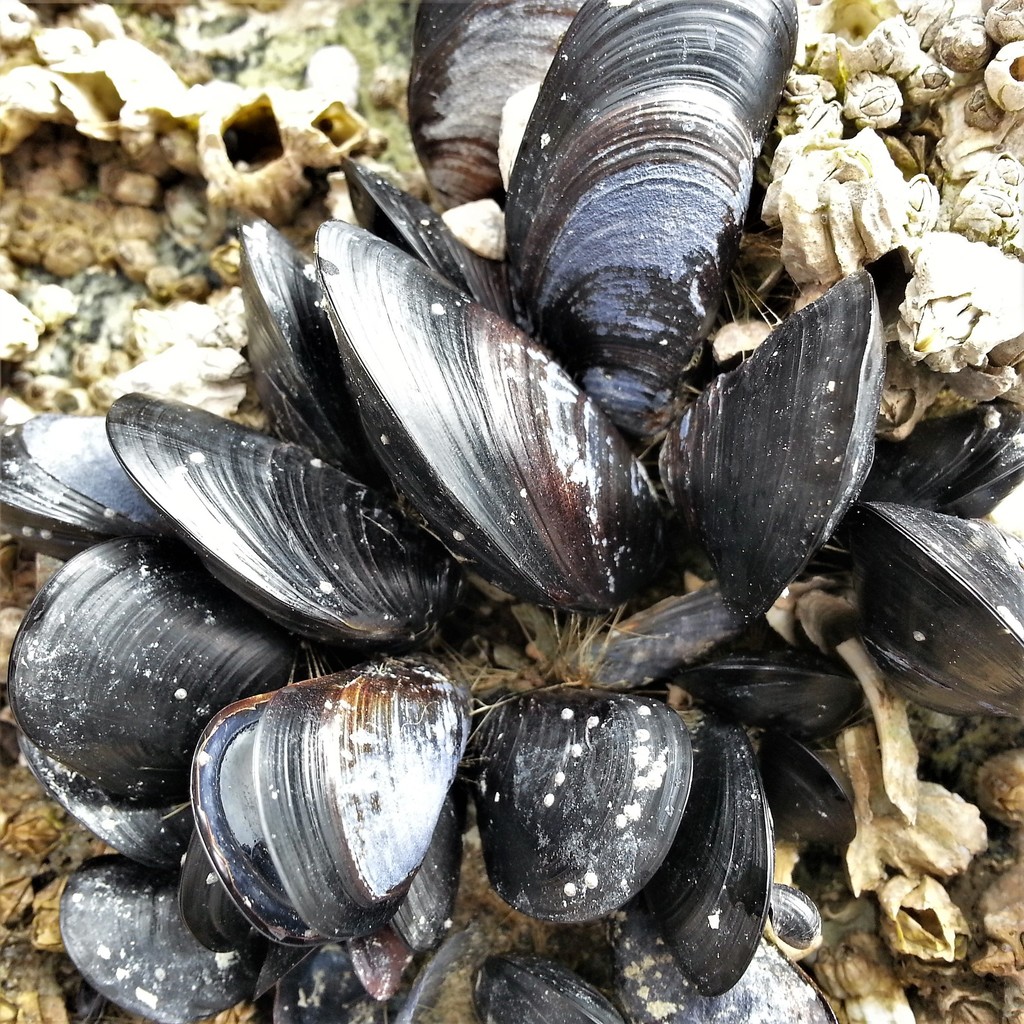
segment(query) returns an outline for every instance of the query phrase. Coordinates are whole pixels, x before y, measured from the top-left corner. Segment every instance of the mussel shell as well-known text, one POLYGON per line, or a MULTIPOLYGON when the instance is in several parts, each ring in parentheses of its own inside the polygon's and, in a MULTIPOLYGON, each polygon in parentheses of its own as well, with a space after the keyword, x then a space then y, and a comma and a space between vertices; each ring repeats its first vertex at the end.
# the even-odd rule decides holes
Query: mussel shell
POLYGON ((608 610, 646 583, 658 565, 661 532, 658 508, 647 475, 610 423, 547 355, 514 327, 474 303, 402 252, 345 223, 328 221, 317 234, 318 261, 332 307, 345 365, 376 453, 397 485, 449 549, 498 587, 536 603, 586 611, 608 610))
POLYGON ((474 987, 474 1004, 482 1024, 624 1024, 623 1019, 608 1000, 566 967, 540 957, 512 956, 493 956, 485 960, 478 971, 474 987))
POLYGON ((631 899, 657 870, 675 836, 690 787, 690 746, 687 731, 678 716, 659 701, 597 691, 567 690, 525 695, 493 706, 474 735, 472 751, 478 772, 476 796, 478 822, 488 876, 499 895, 518 910, 544 920, 574 922, 595 919, 631 899))
POLYGON ((330 938, 372 933, 394 915, 428 849, 468 736, 468 699, 438 670, 411 662, 388 661, 285 687, 267 701, 254 735, 253 762, 257 803, 269 853, 292 904, 309 925, 330 938))
POLYGON ((543 78, 560 39, 580 5, 581 0, 478 0, 453 4, 446 0, 424 0, 417 9, 409 87, 409 123, 415 147, 433 191, 444 208, 491 196, 498 198, 503 191, 496 154, 502 108, 507 98, 520 89, 543 78))
POLYGON ((218 952, 232 951, 249 940, 252 926, 217 875, 197 833, 192 838, 182 859, 178 888, 178 906, 182 920, 192 935, 206 948, 218 952))
POLYGON ((747 970, 727 992, 713 996, 702 995, 680 971, 671 953, 659 934, 654 920, 637 901, 615 915, 613 941, 616 963, 616 987, 619 1000, 632 1024, 781 1024, 836 1024, 836 1018, 826 999, 809 978, 768 942, 760 939, 747 970))
POLYGON ((257 725, 270 695, 265 694, 234 703, 213 717, 198 743, 193 761, 192 796, 198 837, 218 878, 252 926, 274 942, 305 944, 324 942, 324 936, 308 926, 291 903, 270 854, 257 803, 253 765, 253 742, 257 725))
POLYGON ((179 916, 176 897, 177 879, 173 874, 156 872, 120 857, 104 857, 89 862, 70 877, 61 899, 60 926, 64 949, 91 986, 125 1010, 164 1024, 181 1024, 211 1016, 252 995, 259 968, 261 948, 254 958, 247 949, 229 954, 211 952, 193 938, 179 916))
POLYGON ((782 839, 798 842, 819 842, 844 847, 854 839, 857 826, 849 783, 840 769, 835 755, 819 754, 782 732, 769 730, 762 737, 759 750, 759 761, 765 793, 771 810, 776 833, 782 839))
POLYGON ((1024 714, 1024 545, 988 524, 904 506, 882 503, 865 503, 849 517, 858 605, 864 642, 893 685, 914 702, 947 714, 991 714, 1017 716, 1024 714))
POLYGON ((338 385, 342 372, 339 354, 315 268, 267 222, 253 217, 239 226, 240 272, 248 335, 246 355, 253 372, 254 384, 275 436, 299 444, 318 457, 369 483, 380 475, 363 436, 359 417, 345 388, 338 385))
POLYGON ((681 507, 711 556, 726 603, 751 618, 764 612, 828 537, 856 497, 870 466, 883 377, 885 350, 871 276, 862 271, 837 283, 818 300, 786 319, 739 368, 717 378, 672 428, 661 453, 662 478, 674 503, 681 507))
POLYGON ((383 1006, 373 1010, 351 965, 351 959, 346 949, 339 944, 331 943, 322 947, 300 965, 282 978, 276 990, 273 1012, 273 1024, 323 1024, 329 1022, 344 1024, 355 1016, 353 1009, 365 1009, 367 1016, 356 1018, 365 1024, 386 1020, 387 1008, 383 1006))
POLYGON ((914 505, 967 518, 984 517, 1024 479, 1024 412, 1004 404, 984 404, 956 415, 922 422, 907 439, 901 442, 876 441, 874 464, 861 492, 861 501, 914 505))
POLYGON ((725 604, 717 583, 710 583, 689 594, 668 598, 610 626, 606 634, 590 644, 589 649, 580 651, 580 663, 586 677, 598 686, 635 687, 671 676, 678 670, 703 658, 719 645, 740 636, 746 624, 745 618, 725 604))
POLYGON ((0 509, 4 530, 13 533, 27 547, 58 558, 66 558, 92 544, 109 537, 168 533, 170 526, 125 473, 109 447, 103 418, 44 414, 16 426, 4 427, 0 433, 0 509))
POLYGON ((133 478, 175 523, 183 539, 201 555, 208 569, 229 588, 288 628, 314 640, 379 650, 406 648, 428 637, 454 598, 458 585, 457 570, 434 541, 403 518, 394 505, 296 445, 279 443, 259 433, 196 408, 130 394, 117 400, 108 413, 108 430, 115 452, 133 478))
POLYGON ((675 681, 703 703, 735 721, 754 727, 779 729, 799 739, 809 740, 832 736, 863 709, 863 693, 855 678, 834 663, 810 652, 787 650, 769 654, 730 654, 681 673, 675 681))
POLYGON ((145 806, 106 791, 79 773, 55 760, 30 741, 24 733, 18 733, 19 749, 34 776, 50 796, 84 827, 120 853, 141 864, 155 868, 174 869, 180 864, 193 830, 193 816, 188 803, 153 807, 145 806))
POLYGON ((808 949, 821 937, 822 927, 821 915, 813 901, 804 893, 794 887, 779 883, 774 883, 772 889, 769 916, 773 931, 778 938, 793 949, 802 950, 808 949))
POLYGON ((767 919, 774 866, 774 839, 772 823, 752 747, 742 728, 706 717, 693 732, 694 767, 691 794, 673 844, 658 872, 644 890, 644 898, 681 970, 703 996, 721 995, 737 983, 746 971, 757 948, 767 919))
POLYGON ((593 0, 583 5, 563 39, 541 90, 512 172, 506 209, 509 259, 514 294, 529 328, 580 372, 584 388, 625 431, 648 436, 665 426, 676 390, 697 359, 720 302, 724 280, 737 253, 757 156, 793 59, 797 30, 796 4, 789 0, 750 0, 738 6, 729 0, 649 0, 641 5, 593 0))
POLYGON ((22 623, 12 648, 9 699, 16 720, 30 740, 56 759, 112 793, 159 804, 187 798, 189 762, 194 745, 211 713, 234 699, 284 684, 292 671, 294 641, 211 578, 191 552, 171 540, 129 538, 103 542, 76 556, 55 573, 37 595, 22 623))
POLYGON ((423 202, 392 185, 383 178, 352 161, 344 161, 344 170, 354 211, 360 225, 382 239, 414 256, 477 302, 506 318, 512 314, 504 263, 484 259, 464 246, 453 234, 439 215, 423 202))

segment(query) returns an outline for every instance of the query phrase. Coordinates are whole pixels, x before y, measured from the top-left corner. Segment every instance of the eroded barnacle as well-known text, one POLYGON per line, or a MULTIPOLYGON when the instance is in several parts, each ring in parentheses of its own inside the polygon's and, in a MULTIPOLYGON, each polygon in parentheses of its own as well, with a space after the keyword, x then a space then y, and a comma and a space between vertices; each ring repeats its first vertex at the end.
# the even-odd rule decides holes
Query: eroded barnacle
POLYGON ((1024 40, 1018 40, 1007 44, 1001 48, 985 69, 985 85, 995 103, 1007 112, 1016 112, 1024 110, 1024 81, 1021 77, 1020 69, 1024 59, 1024 40))
POLYGON ((950 216, 950 229, 975 242, 981 242, 1001 248, 1014 255, 1022 250, 1021 232, 1024 221, 1024 166, 1019 160, 1007 153, 999 153, 989 165, 970 180, 954 201, 950 216))
POLYGON ((12 294, 4 290, 0 292, 0 320, 4 325, 3 337, 0 343, 0 359, 19 361, 38 349, 40 337, 45 326, 41 320, 12 294))
POLYGON ((987 354, 1000 345, 1024 334, 1024 311, 1019 298, 1024 288, 1024 265, 993 247, 949 232, 932 232, 922 238, 914 257, 914 275, 907 288, 905 300, 901 305, 898 338, 901 349, 911 361, 924 361, 931 369, 952 373, 971 367, 984 366, 987 354))
POLYGON ((882 913, 881 922, 882 933, 894 953, 909 954, 927 960, 955 961, 966 956, 969 927, 963 912, 951 899, 941 884, 930 876, 914 878, 898 874, 888 879, 876 892, 882 913))
POLYGON ((772 164, 772 181, 767 190, 762 214, 767 223, 783 227, 782 258, 788 272, 799 283, 831 283, 906 243, 911 198, 907 184, 878 133, 865 128, 852 139, 792 136, 781 141, 772 164))
POLYGON ((994 0, 989 7, 985 15, 985 29, 995 42, 1000 45, 1024 39, 1024 4, 1019 0, 994 0))

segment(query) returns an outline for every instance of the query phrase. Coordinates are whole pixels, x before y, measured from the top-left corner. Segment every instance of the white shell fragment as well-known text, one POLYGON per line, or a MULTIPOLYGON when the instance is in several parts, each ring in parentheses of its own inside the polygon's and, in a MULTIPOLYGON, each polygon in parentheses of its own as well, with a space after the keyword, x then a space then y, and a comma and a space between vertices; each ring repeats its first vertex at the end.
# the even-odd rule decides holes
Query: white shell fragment
POLYGON ((33 312, 7 291, 0 290, 0 360, 21 361, 38 349, 40 336, 44 330, 44 324, 33 312))
POLYGON ((924 361, 931 369, 954 373, 968 367, 983 365, 989 352, 997 346, 1024 334, 1024 264, 987 245, 947 232, 932 232, 924 237, 914 260, 914 274, 901 307, 898 334, 900 347, 911 361, 924 361))
POLYGON ((540 88, 540 81, 526 86, 511 95, 506 101, 502 109, 498 140, 498 165, 503 185, 507 189, 515 161, 519 151, 528 121, 535 105, 540 88))
POLYGON ((505 256, 506 243, 504 214, 494 199, 482 199, 450 208, 442 214, 443 221, 461 243, 481 257, 492 260, 502 260, 505 256))
POLYGON ((878 134, 866 128, 850 140, 794 135, 780 142, 772 167, 772 181, 767 190, 762 214, 767 224, 783 226, 782 260, 788 272, 798 284, 835 282, 896 248, 907 244, 907 228, 911 206, 911 190, 878 134))

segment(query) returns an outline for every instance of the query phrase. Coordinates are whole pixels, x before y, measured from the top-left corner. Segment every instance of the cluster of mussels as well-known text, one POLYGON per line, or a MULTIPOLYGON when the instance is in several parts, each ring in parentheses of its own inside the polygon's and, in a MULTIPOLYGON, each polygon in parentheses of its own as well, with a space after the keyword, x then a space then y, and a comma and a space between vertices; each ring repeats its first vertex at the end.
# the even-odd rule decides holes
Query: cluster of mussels
MULTIPOLYGON (((834 664, 797 653, 712 654, 765 612, 836 530, 852 552, 863 639, 893 682, 923 704, 946 711, 1020 714, 1024 708, 1024 551, 978 517, 1024 476, 1022 416, 992 407, 926 426, 870 472, 885 357, 880 315, 870 274, 853 275, 783 322, 746 362, 709 380, 700 352, 737 248, 757 159, 794 52, 794 0, 592 0, 562 9, 544 0, 421 3, 409 108, 427 172, 444 202, 478 197, 496 188, 496 79, 553 54, 507 190, 508 265, 486 262, 460 246, 433 210, 355 165, 346 168, 360 227, 332 221, 319 228, 313 267, 262 221, 241 227, 250 357, 275 438, 188 407, 132 394, 115 402, 105 421, 41 416, 4 434, 2 502, 6 526, 36 548, 68 559, 39 593, 14 644, 9 694, 28 763, 56 800, 125 856, 90 862, 70 879, 61 904, 64 946, 92 986, 119 1005, 162 1022, 195 1020, 278 985, 276 1021, 348 1020, 363 1003, 348 981, 350 964, 373 995, 388 996, 413 954, 436 948, 451 925, 465 811, 459 787, 472 791, 489 880, 510 906, 548 922, 583 922, 614 913, 619 1009, 560 965, 531 958, 491 958, 479 971, 475 999, 485 1022, 774 1021, 832 1022, 832 1011, 804 975, 762 938, 767 920, 791 946, 808 946, 817 929, 813 904, 773 880, 774 835, 846 843, 856 827, 838 775, 813 749, 861 707, 857 684, 834 664), (470 695, 437 660, 407 653, 428 640, 459 598, 463 566, 520 601, 588 614, 609 613, 651 586, 663 565, 668 519, 635 447, 662 437, 660 482, 715 568, 717 581, 609 627, 581 686, 489 695, 472 729, 470 695), (689 725, 656 694, 628 691, 673 678, 704 703, 689 725), (348 657, 351 668, 294 683, 300 645, 320 659, 348 657), (741 722, 764 730, 758 758, 741 722)), ((408 997, 399 1020, 417 1020, 465 944, 447 937, 408 997)))

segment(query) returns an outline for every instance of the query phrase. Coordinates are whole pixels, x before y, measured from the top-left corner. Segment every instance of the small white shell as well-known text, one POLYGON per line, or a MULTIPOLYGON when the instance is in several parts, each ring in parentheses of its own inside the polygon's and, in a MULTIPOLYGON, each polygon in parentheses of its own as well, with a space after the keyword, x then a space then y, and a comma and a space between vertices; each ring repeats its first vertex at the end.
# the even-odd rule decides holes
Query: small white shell
POLYGON ((1002 47, 985 69, 985 85, 993 100, 1004 110, 1011 112, 1024 111, 1024 73, 1020 70, 1024 63, 1024 40, 1009 43, 1002 47))

